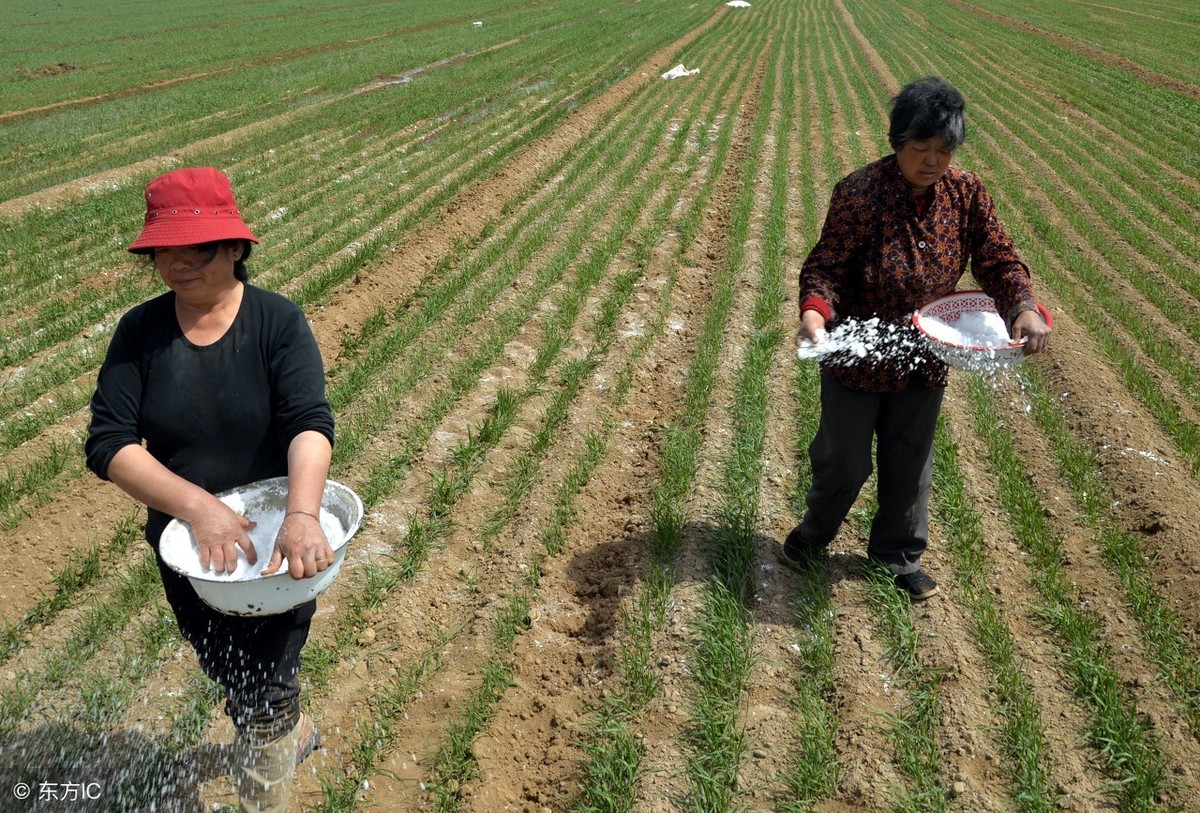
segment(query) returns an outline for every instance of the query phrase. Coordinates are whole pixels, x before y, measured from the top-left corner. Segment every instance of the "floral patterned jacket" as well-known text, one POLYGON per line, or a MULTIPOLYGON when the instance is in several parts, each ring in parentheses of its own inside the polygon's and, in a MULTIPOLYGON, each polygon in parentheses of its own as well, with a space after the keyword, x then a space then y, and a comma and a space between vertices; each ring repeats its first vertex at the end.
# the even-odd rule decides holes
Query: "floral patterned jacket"
POLYGON ((912 381, 926 387, 945 386, 948 368, 925 349, 910 321, 913 312, 923 304, 954 291, 968 268, 1009 324, 1019 311, 1034 306, 1029 270, 1016 251, 1010 236, 997 219, 994 203, 978 175, 953 166, 934 186, 926 206, 919 208, 893 154, 846 175, 835 187, 821 236, 803 264, 800 276, 800 310, 816 309, 826 317, 828 330, 847 318, 869 319, 876 316, 883 325, 893 325, 903 340, 890 343, 893 352, 871 353, 846 365, 845 359, 824 362, 821 367, 849 388, 878 392, 903 390, 912 381))

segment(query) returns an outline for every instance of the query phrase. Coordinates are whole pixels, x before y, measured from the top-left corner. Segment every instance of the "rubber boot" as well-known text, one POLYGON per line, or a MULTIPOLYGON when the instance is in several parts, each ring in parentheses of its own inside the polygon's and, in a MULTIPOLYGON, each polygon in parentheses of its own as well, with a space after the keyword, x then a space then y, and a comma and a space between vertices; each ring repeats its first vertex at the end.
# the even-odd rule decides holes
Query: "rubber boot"
POLYGON ((298 722, 291 730, 273 740, 260 739, 252 732, 238 732, 235 742, 238 760, 237 784, 241 810, 245 813, 285 813, 288 808, 297 758, 297 740, 300 726, 298 722))

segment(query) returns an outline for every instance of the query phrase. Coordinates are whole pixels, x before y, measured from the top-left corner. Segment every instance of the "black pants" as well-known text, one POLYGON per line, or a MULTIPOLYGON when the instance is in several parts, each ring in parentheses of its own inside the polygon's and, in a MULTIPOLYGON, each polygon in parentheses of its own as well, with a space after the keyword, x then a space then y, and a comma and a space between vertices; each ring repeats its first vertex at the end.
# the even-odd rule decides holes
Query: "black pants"
POLYGON ((800 527, 800 535, 808 547, 825 547, 833 540, 872 470, 871 451, 872 437, 876 439, 878 507, 872 522, 867 555, 886 564, 893 573, 904 574, 917 570, 928 541, 928 502, 932 481, 932 446, 945 388, 926 389, 918 384, 896 393, 872 393, 846 388, 830 375, 821 375, 821 414, 818 429, 809 449, 813 483, 806 497, 807 510, 800 527))
POLYGON ((197 594, 186 577, 172 570, 159 559, 158 563, 166 595, 184 637, 195 650, 204 673, 226 691, 226 710, 237 728, 261 740, 273 739, 287 732, 298 721, 300 685, 298 677, 300 653, 306 641, 316 604, 314 600, 283 614, 251 617, 227 615, 208 606, 197 594))

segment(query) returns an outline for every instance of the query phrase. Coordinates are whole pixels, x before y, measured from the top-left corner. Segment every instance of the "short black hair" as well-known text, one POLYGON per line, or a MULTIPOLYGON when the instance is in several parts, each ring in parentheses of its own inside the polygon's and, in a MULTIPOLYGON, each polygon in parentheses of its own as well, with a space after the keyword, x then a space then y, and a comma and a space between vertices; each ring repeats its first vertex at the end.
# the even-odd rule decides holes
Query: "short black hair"
POLYGON ((250 255, 254 245, 251 241, 243 239, 235 242, 241 242, 243 246, 243 250, 239 259, 234 262, 234 275, 236 279, 242 282, 247 282, 249 278, 248 268, 246 262, 250 255))
POLYGON ((927 140, 938 136, 948 149, 956 149, 966 140, 966 128, 964 114, 965 102, 960 92, 946 80, 934 75, 909 82, 892 100, 892 108, 888 138, 893 149, 898 150, 909 140, 927 140))

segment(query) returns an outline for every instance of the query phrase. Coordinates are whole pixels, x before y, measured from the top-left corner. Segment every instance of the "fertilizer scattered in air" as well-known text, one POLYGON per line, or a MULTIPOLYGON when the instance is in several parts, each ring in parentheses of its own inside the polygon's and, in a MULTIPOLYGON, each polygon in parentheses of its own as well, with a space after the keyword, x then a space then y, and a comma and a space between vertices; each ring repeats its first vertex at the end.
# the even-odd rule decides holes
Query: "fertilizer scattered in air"
POLYGON ((913 371, 932 356, 938 356, 958 367, 989 376, 1000 374, 1014 363, 1008 352, 1011 342, 1006 326, 998 313, 965 313, 952 322, 927 317, 922 320, 922 326, 929 335, 958 347, 981 348, 977 351, 945 353, 935 349, 931 340, 906 323, 883 322, 877 317, 863 320, 851 318, 839 323, 833 330, 822 334, 816 343, 804 342, 796 353, 801 360, 819 360, 827 366, 853 366, 869 358, 875 365, 885 365, 902 374, 913 371))
POLYGON ((878 317, 863 320, 850 318, 840 323, 832 330, 823 334, 816 343, 805 343, 799 350, 800 358, 819 359, 824 363, 839 366, 853 366, 869 356, 875 363, 888 362, 912 370, 919 362, 928 358, 924 341, 909 326, 892 323, 882 323, 878 317))

